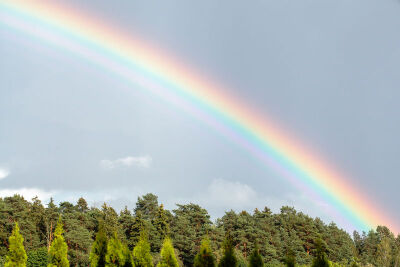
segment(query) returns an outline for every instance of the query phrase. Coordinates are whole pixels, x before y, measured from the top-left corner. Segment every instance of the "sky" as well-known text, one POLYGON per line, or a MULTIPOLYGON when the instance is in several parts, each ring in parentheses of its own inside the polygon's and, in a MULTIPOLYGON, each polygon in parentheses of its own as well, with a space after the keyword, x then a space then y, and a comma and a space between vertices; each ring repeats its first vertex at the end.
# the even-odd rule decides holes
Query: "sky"
MULTIPOLYGON (((351 183, 398 222, 399 185, 400 147, 400 110, 398 106, 400 79, 398 73, 400 66, 400 2, 395 0, 269 1, 98 1, 69 0, 68 5, 103 21, 130 36, 137 36, 191 66, 203 76, 222 84, 229 94, 239 99, 263 116, 270 118, 299 141, 323 157, 323 161, 346 174, 351 183)), ((325 210, 329 203, 315 201, 272 169, 192 116, 103 70, 68 53, 0 25, 0 198, 18 193, 29 199, 37 195, 45 202, 52 196, 58 201, 75 201, 83 195, 91 205, 99 206, 105 201, 119 209, 126 206, 133 208, 138 196, 150 192, 159 196, 159 201, 173 210, 176 203, 198 203, 209 211, 214 220, 228 210, 251 210, 267 206, 277 213, 282 205, 288 205, 312 216, 318 216, 328 223, 334 221, 347 230, 353 230, 325 210)))

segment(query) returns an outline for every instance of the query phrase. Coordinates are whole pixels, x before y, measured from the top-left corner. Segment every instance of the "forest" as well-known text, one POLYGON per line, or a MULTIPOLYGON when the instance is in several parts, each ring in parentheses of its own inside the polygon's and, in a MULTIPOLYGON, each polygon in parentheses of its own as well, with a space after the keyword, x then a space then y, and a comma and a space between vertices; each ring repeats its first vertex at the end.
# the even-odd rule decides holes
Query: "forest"
POLYGON ((266 207, 262 210, 255 209, 252 213, 244 211, 238 213, 231 210, 213 222, 205 209, 196 204, 177 204, 174 210, 166 210, 153 193, 138 197, 134 210, 126 208, 118 212, 104 202, 101 208, 89 207, 85 198, 80 198, 77 203, 63 202, 57 205, 51 200, 44 204, 36 197, 29 201, 18 195, 0 198, 0 266, 138 266, 229 266, 233 267, 276 266, 360 266, 395 267, 400 266, 400 236, 395 236, 386 226, 380 226, 368 232, 355 232, 351 235, 333 223, 327 224, 318 218, 313 218, 290 207, 284 206, 276 214, 266 207))

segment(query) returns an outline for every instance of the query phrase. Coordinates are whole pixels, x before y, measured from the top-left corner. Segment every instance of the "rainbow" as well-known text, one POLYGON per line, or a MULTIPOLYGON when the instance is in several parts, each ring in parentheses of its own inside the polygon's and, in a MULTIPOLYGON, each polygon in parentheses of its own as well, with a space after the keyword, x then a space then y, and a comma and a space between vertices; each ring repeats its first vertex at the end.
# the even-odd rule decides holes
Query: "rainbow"
POLYGON ((137 38, 119 30, 100 20, 66 6, 49 1, 27 1, 11 0, 9 1, 0 1, 0 25, 6 29, 25 34, 59 50, 67 51, 93 64, 97 67, 112 73, 125 81, 159 97, 173 106, 183 110, 214 128, 219 133, 239 145, 300 188, 316 198, 322 199, 334 208, 336 212, 357 230, 369 230, 379 225, 388 225, 394 232, 400 230, 394 221, 375 205, 373 200, 358 192, 346 176, 328 166, 322 159, 279 128, 276 124, 228 94, 229 90, 206 78, 171 55, 137 38))

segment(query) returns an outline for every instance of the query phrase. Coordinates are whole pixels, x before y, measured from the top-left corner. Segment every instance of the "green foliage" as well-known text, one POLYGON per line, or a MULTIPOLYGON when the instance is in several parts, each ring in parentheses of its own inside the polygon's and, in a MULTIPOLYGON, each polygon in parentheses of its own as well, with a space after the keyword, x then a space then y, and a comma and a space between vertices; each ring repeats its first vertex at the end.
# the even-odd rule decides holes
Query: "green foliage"
POLYGON ((191 204, 181 205, 177 204, 177 209, 173 210, 174 215, 171 225, 171 237, 174 241, 174 245, 180 252, 180 256, 185 266, 192 266, 203 236, 205 236, 211 228, 211 221, 207 211, 198 205, 190 203, 191 204))
POLYGON ((392 250, 390 242, 390 239, 387 237, 383 237, 377 247, 377 257, 376 261, 379 267, 389 267, 391 266, 392 254, 392 250))
POLYGON ((171 240, 168 238, 166 238, 163 243, 163 245, 161 251, 161 256, 160 260, 157 265, 157 267, 177 267, 179 266, 178 261, 175 255, 174 249, 171 240))
POLYGON ((234 249, 234 254, 237 260, 237 262, 236 267, 247 267, 248 265, 248 261, 241 252, 240 250, 236 249, 234 249))
POLYGON ((296 259, 295 254, 292 250, 289 249, 286 256, 284 260, 286 267, 295 267, 296 263, 296 259))
POLYGON ((261 255, 259 253, 259 249, 257 245, 256 245, 253 250, 250 256, 249 261, 249 267, 260 267, 264 266, 263 260, 261 255))
POLYGON ((169 228, 168 219, 164 208, 162 203, 158 208, 155 217, 152 222, 155 232, 152 242, 153 240, 154 249, 159 250, 163 241, 169 234, 170 233, 169 228))
POLYGON ((118 220, 121 228, 122 228, 123 238, 126 244, 128 245, 129 249, 133 249, 133 248, 136 244, 138 241, 138 237, 141 229, 137 229, 136 220, 126 206, 125 207, 120 213, 120 215, 118 220))
POLYGON ((153 259, 150 252, 150 245, 148 241, 148 236, 146 232, 142 231, 140 236, 140 240, 139 241, 133 250, 132 256, 133 264, 134 267, 153 267, 153 259))
POLYGON ((129 249, 129 247, 125 244, 123 244, 123 252, 125 263, 124 261, 123 267, 133 267, 133 262, 131 252, 129 249))
POLYGON ((19 221, 20 233, 24 239, 24 247, 27 253, 27 266, 46 266, 47 251, 51 246, 53 251, 62 236, 64 245, 59 247, 68 248, 66 258, 71 266, 105 266, 105 257, 107 249, 107 240, 116 232, 122 245, 122 257, 126 266, 131 264, 129 259, 134 253, 128 253, 125 243, 131 251, 140 243, 140 232, 147 231, 148 237, 146 257, 152 256, 155 262, 159 261, 163 237, 169 236, 175 247, 178 263, 187 266, 193 266, 203 238, 206 234, 212 241, 209 246, 218 262, 224 255, 224 240, 226 233, 230 233, 238 265, 248 262, 257 243, 265 266, 281 266, 287 262, 288 251, 292 251, 297 266, 310 266, 317 254, 318 238, 325 241, 324 263, 329 260, 331 266, 349 266, 356 264, 360 266, 400 266, 400 237, 396 237, 387 227, 380 226, 368 232, 354 233, 352 237, 333 223, 327 224, 317 218, 312 218, 290 207, 282 207, 279 213, 272 213, 270 209, 256 210, 252 213, 246 211, 238 212, 230 211, 216 221, 212 223, 206 210, 195 204, 178 205, 172 213, 159 205, 157 196, 150 194, 139 197, 133 213, 126 208, 117 213, 112 207, 105 205, 100 208, 88 207, 86 200, 81 198, 74 204, 67 202, 57 204, 52 200, 45 206, 37 197, 29 201, 17 195, 0 199, 0 267, 4 266, 9 247, 9 238, 13 230, 15 221, 19 221), (53 233, 60 215, 63 219, 63 232, 60 236, 53 233), (94 242, 103 226, 104 231, 101 246, 94 242), (100 254, 102 259, 97 265, 93 252, 100 254), (147 250, 149 243, 151 255, 147 250))
POLYGON ((124 247, 118 237, 116 232, 115 231, 113 235, 111 238, 108 242, 107 247, 106 261, 106 265, 105 266, 109 267, 113 267, 124 266, 126 258, 125 257, 124 247))
POLYGON ((327 258, 325 253, 326 249, 326 244, 320 239, 319 238, 316 242, 316 246, 315 257, 312 264, 312 267, 330 267, 330 264, 328 259, 327 258))
POLYGON ((41 248, 29 251, 27 255, 27 267, 38 267, 47 266, 48 262, 48 251, 46 247, 41 247, 41 248))
POLYGON ((88 253, 92 244, 92 235, 89 230, 85 227, 86 221, 85 216, 81 216, 78 214, 85 214, 86 212, 85 204, 83 199, 80 199, 80 203, 75 206, 66 205, 63 203, 61 203, 68 207, 63 210, 63 219, 65 232, 64 236, 65 240, 69 247, 68 254, 71 266, 76 266, 80 265, 84 266, 88 266, 90 262, 88 253))
POLYGON ((89 210, 89 208, 87 202, 84 198, 80 197, 77 203, 77 208, 79 212, 84 213, 88 212, 89 210))
POLYGON ((24 240, 20 232, 19 228, 18 223, 15 223, 15 226, 10 237, 9 238, 9 251, 6 258, 5 267, 22 267, 26 266, 27 256, 24 247, 23 242, 24 240))
POLYGON ((119 228, 118 227, 118 215, 115 210, 111 207, 104 203, 102 206, 102 220, 104 224, 104 229, 106 234, 108 238, 112 237, 114 233, 118 232, 119 228))
POLYGON ((220 261, 218 265, 218 267, 236 267, 237 265, 237 259, 234 252, 234 248, 232 239, 229 233, 228 233, 224 242, 224 254, 220 261))
POLYGON ((54 234, 54 239, 51 244, 49 251, 49 262, 47 266, 50 267, 68 267, 69 265, 69 261, 67 257, 68 249, 68 247, 64 240, 63 233, 63 224, 60 216, 54 234))
POLYGON ((212 252, 210 244, 210 240, 208 238, 204 238, 202 242, 200 247, 200 251, 198 253, 195 257, 194 262, 194 267, 216 267, 215 258, 212 252))
POLYGON ((105 267, 106 263, 107 245, 108 240, 104 229, 103 223, 100 223, 99 230, 96 235, 96 238, 92 246, 90 254, 90 266, 93 267, 105 267))

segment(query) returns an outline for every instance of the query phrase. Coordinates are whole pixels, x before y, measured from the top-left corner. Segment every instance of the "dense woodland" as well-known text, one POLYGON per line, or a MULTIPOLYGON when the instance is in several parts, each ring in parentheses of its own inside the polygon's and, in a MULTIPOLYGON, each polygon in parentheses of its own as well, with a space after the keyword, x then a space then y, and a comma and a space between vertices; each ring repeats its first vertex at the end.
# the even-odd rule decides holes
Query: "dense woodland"
POLYGON ((37 197, 29 201, 20 196, 0 198, 0 266, 169 266, 294 266, 400 266, 400 236, 395 237, 387 227, 381 226, 367 233, 354 232, 352 236, 332 223, 326 224, 318 218, 312 218, 290 207, 282 207, 279 214, 274 214, 267 207, 262 210, 255 209, 253 213, 228 211, 223 217, 212 222, 206 210, 195 204, 178 205, 173 211, 166 210, 155 195, 148 194, 138 198, 135 209, 131 210, 126 208, 118 214, 113 208, 105 204, 100 208, 89 207, 85 199, 80 198, 77 203, 63 202, 56 206, 52 200, 44 205, 37 197))

